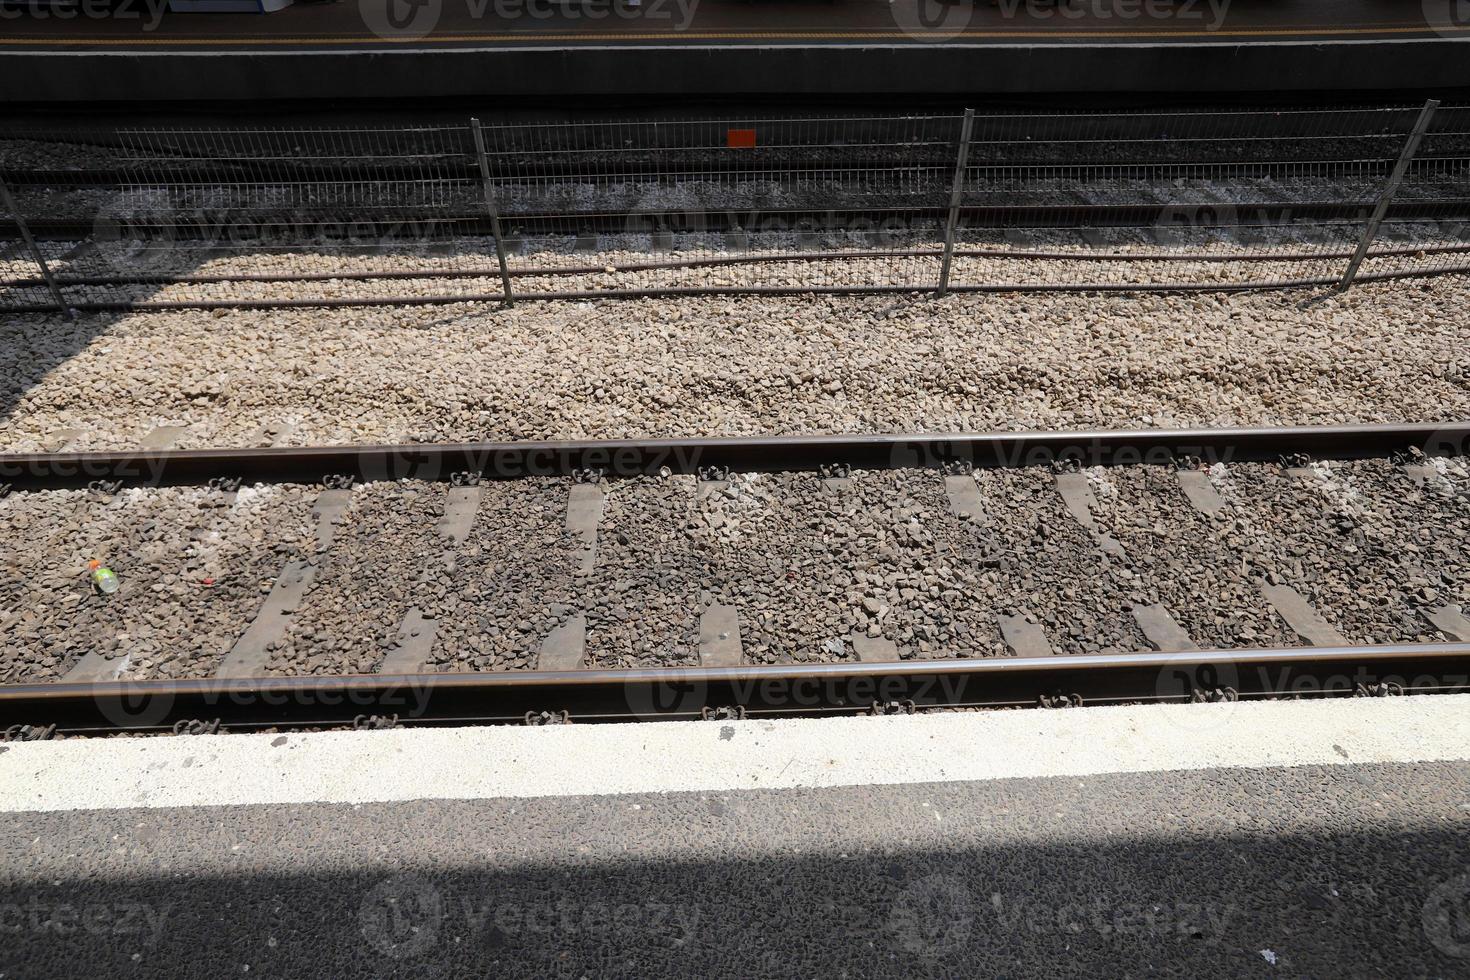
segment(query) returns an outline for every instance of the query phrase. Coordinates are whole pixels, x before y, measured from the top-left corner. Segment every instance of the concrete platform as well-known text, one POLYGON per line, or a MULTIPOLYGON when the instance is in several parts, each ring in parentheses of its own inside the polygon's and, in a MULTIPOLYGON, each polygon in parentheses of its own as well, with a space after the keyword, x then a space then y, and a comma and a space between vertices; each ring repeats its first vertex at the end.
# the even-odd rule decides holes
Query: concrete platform
POLYGON ((208 736, 12 745, 0 757, 0 967, 5 977, 68 976, 78 962, 97 977, 657 976, 1466 975, 1470 941, 1461 912, 1470 893, 1470 861, 1462 848, 1470 818, 1470 725, 1466 698, 1428 698, 977 713, 900 718, 271 736, 208 736))
POLYGON ((0 88, 18 103, 113 101, 157 102, 466 99, 622 99, 917 96, 927 99, 991 96, 1233 93, 1439 91, 1470 87, 1470 12, 1462 0, 1401 4, 1359 0, 1103 0, 974 2, 970 0, 643 0, 640 4, 517 0, 369 0, 297 5, 269 15, 172 14, 157 0, 125 0, 107 17, 62 17, 8 8, 0 22, 0 88))

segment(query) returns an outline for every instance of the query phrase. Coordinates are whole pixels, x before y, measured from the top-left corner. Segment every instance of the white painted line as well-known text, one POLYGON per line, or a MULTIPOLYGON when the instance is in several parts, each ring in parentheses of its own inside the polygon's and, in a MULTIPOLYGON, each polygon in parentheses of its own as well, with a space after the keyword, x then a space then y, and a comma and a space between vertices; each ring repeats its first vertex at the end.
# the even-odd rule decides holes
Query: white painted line
POLYGON ((0 812, 302 803, 354 803, 432 799, 475 799, 900 784, 1203 769, 1470 760, 1470 695, 1373 699, 1113 707, 767 721, 406 730, 275 735, 223 735, 17 743, 0 753, 0 812))

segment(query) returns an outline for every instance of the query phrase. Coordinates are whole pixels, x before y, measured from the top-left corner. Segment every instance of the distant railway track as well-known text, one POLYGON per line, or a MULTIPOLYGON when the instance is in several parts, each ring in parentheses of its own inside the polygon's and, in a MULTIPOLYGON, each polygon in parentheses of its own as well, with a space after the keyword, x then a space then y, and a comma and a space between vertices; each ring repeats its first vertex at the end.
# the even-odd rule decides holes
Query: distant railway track
POLYGON ((1470 512, 1470 423, 1269 429, 756 438, 14 455, 0 458, 0 522, 15 545, 4 572, 0 704, 11 737, 281 727, 764 716, 1308 696, 1389 695, 1464 691, 1470 683, 1470 512), (124 587, 110 597, 85 592, 85 565, 95 550, 117 569, 124 587))
MULTIPOLYGON (((217 217, 159 221, 120 220, 107 216, 100 220, 40 219, 29 222, 33 236, 42 241, 82 241, 104 230, 110 239, 268 247, 274 234, 303 229, 320 237, 322 245, 351 245, 353 238, 381 241, 427 242, 448 238, 490 236, 491 222, 476 215, 424 213, 349 215, 305 208, 297 212, 221 212, 217 217)), ((686 209, 648 209, 629 214, 595 210, 561 213, 507 211, 501 216, 509 234, 517 238, 585 232, 611 233, 660 229, 706 233, 767 230, 816 231, 866 229, 875 235, 892 233, 887 222, 942 229, 945 208, 903 205, 803 209, 789 206, 773 209, 733 203, 686 209)), ((964 227, 973 229, 1176 228, 1190 214, 1229 212, 1232 228, 1272 230, 1288 227, 1293 223, 1360 222, 1371 205, 1360 202, 1162 201, 1147 205, 1088 204, 965 206, 959 210, 964 227)), ((1385 214, 1388 221, 1464 222, 1470 219, 1470 199, 1447 201, 1397 201, 1385 214)), ((19 240, 15 227, 0 225, 0 240, 19 240)))
MULTIPOLYGON (((341 166, 298 164, 287 161, 215 161, 196 167, 151 164, 134 168, 96 169, 0 169, 0 179, 16 187, 89 188, 132 188, 160 186, 301 184, 357 181, 411 183, 452 182, 475 191, 482 180, 474 157, 444 161, 434 166, 375 165, 346 160, 341 166)), ((937 143, 932 160, 914 157, 912 145, 904 148, 908 156, 883 158, 834 154, 827 159, 808 150, 794 151, 795 159, 735 160, 720 168, 721 151, 713 148, 670 148, 659 158, 603 164, 590 155, 584 165, 554 174, 560 180, 634 181, 652 178, 690 182, 716 175, 750 180, 762 177, 808 180, 851 171, 867 171, 911 179, 925 175, 946 181, 953 172, 953 146, 937 143), (672 155, 697 161, 680 165, 667 159, 672 155)), ((977 172, 1023 171, 1027 176, 1084 177, 1103 172, 1114 178, 1159 179, 1196 173, 1214 176, 1260 177, 1307 166, 1326 167, 1380 178, 1386 170, 1382 160, 1304 156, 1243 161, 1226 157, 1218 159, 1109 160, 1104 158, 1058 159, 1039 156, 972 162, 970 169, 977 172)), ((508 174, 535 174, 536 157, 530 154, 504 161, 508 174)), ((1462 157, 1443 160, 1444 165, 1463 169, 1462 157)), ((512 176, 496 178, 513 183, 512 176)))

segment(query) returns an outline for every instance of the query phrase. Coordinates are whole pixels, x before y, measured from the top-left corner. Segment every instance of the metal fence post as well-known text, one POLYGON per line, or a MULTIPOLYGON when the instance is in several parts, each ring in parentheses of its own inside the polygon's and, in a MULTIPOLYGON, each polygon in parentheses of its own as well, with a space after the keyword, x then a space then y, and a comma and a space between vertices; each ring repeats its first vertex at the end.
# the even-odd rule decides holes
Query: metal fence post
POLYGON ((973 108, 965 110, 961 131, 946 226, 944 249, 936 297, 943 297, 948 290, 956 235, 959 210, 961 205, 975 114, 973 108))
POLYGON ((60 313, 68 320, 73 318, 72 312, 65 302, 49 267, 31 234, 28 225, 20 211, 6 183, 0 179, 0 202, 10 214, 20 232, 24 244, 38 268, 60 313))
POLYGON ((1426 101, 1370 217, 1363 235, 1344 275, 1337 287, 1337 291, 1344 291, 1351 287, 1368 251, 1376 237, 1387 211, 1426 132, 1428 127, 1440 104, 1439 100, 1431 99, 1426 101))
POLYGON ((509 308, 514 302, 499 214, 495 200, 481 124, 478 118, 471 118, 471 123, 482 179, 485 202, 491 221, 492 234, 494 239, 503 291, 504 305, 509 308))

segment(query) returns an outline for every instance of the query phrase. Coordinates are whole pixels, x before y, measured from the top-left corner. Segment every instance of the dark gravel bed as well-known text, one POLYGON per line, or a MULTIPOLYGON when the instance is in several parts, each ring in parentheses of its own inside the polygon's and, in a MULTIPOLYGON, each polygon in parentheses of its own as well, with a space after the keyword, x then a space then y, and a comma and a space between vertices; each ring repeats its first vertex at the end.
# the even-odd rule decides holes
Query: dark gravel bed
MULTIPOLYGON (((109 514, 105 499, 88 491, 60 491, 8 496, 0 505, 0 520, 5 540, 4 581, 0 585, 0 604, 5 612, 0 637, 4 642, 0 663, 0 679, 9 682, 49 680, 59 677, 87 652, 79 637, 71 636, 68 623, 92 624, 111 607, 113 614, 128 609, 107 603, 88 586, 86 563, 95 553, 94 533, 106 537, 122 516, 115 511, 109 514)), ((118 595, 135 595, 147 580, 135 577, 131 568, 118 595)), ((112 551, 95 556, 110 563, 115 560, 112 551)))
POLYGON ((710 580, 707 555, 700 546, 696 515, 696 481, 687 475, 664 478, 654 476, 611 481, 605 484, 605 501, 599 529, 596 568, 583 584, 583 607, 587 615, 587 652, 594 667, 607 667, 698 665, 699 619, 696 604, 701 586, 710 580))
MULTIPOLYGON (((1409 535, 1399 541, 1407 585, 1416 589, 1415 598, 1427 607, 1454 604, 1470 610, 1470 467, 1464 458, 1427 461, 1438 472, 1422 485, 1412 480, 1363 480, 1358 487, 1368 507, 1389 513, 1397 525, 1411 528, 1409 535)), ((1384 466, 1380 461, 1367 461, 1353 465, 1362 469, 1384 466)))
MULTIPOLYGON (((1235 464, 1216 484, 1238 512, 1237 532, 1249 575, 1298 590, 1349 642, 1368 643, 1442 639, 1423 616, 1423 609, 1440 604, 1440 596, 1416 552, 1403 547, 1419 538, 1426 516, 1423 509, 1407 505, 1391 508, 1385 501, 1413 493, 1413 481, 1399 468, 1382 459, 1362 462, 1315 464, 1316 478, 1293 477, 1282 467, 1269 464, 1235 464)), ((1462 535, 1457 548, 1465 549, 1462 535)))
POLYGON ((992 535, 1001 552, 999 572, 995 582, 995 613, 1022 617, 1042 627, 1054 652, 1076 654, 1151 649, 1123 603, 1139 581, 1125 561, 1104 554, 1088 531, 1066 510, 1049 468, 1033 467, 1023 469, 979 471, 976 475, 992 535))
POLYGON ((1214 517, 1197 510, 1185 497, 1173 466, 1139 466, 1095 471, 1103 483, 1093 492, 1098 504, 1094 517, 1125 549, 1127 565, 1137 576, 1126 593, 1128 604, 1162 604, 1199 647, 1266 646, 1296 646, 1302 642, 1261 596, 1257 583, 1241 571, 1248 569, 1243 548, 1252 538, 1236 509, 1228 506, 1214 517))
POLYGON ((317 488, 299 485, 264 485, 242 488, 233 505, 226 505, 220 494, 210 496, 212 511, 191 544, 182 580, 193 587, 182 592, 186 602, 162 607, 159 618, 184 623, 186 632, 175 657, 164 653, 152 666, 140 664, 129 676, 141 677, 211 676, 259 609, 284 563, 308 555, 314 543, 310 510, 317 488))
POLYGON ((475 521, 467 537, 424 566, 433 583, 420 594, 420 610, 436 619, 436 642, 428 669, 438 671, 471 671, 535 668, 541 640, 574 613, 583 589, 577 580, 578 540, 564 527, 571 482, 565 479, 535 478, 511 482, 489 481, 480 486, 480 502, 475 521))
POLYGON ((311 506, 320 488, 296 485, 245 487, 236 498, 198 488, 16 493, 0 500, 0 534, 7 545, 0 574, 0 683, 59 679, 87 653, 102 653, 122 678, 210 676, 258 611, 283 565, 299 559, 316 563, 315 579, 267 665, 268 674, 370 673, 394 647, 405 613, 415 606, 435 624, 428 671, 532 670, 546 636, 585 612, 588 665, 598 667, 697 665, 701 614, 714 603, 736 608, 745 663, 824 662, 873 656, 886 643, 900 659, 1006 656, 999 617, 1019 615, 1040 626, 1057 654, 1150 649, 1131 613, 1135 604, 1163 604, 1199 647, 1303 645, 1261 594, 1267 584, 1291 586, 1352 643, 1444 641, 1424 613, 1444 605, 1470 606, 1470 469, 1458 459, 1435 461, 1436 473, 1422 484, 1389 460, 1319 463, 1303 478, 1276 464, 1218 464, 1209 475, 1227 506, 1213 518, 1190 506, 1171 467, 1141 466, 1087 470, 1098 524, 1125 552, 1111 556, 1065 506, 1050 469, 983 470, 973 475, 981 512, 961 517, 952 511, 942 474, 934 470, 859 471, 836 483, 812 473, 740 474, 715 485, 676 475, 606 481, 595 568, 581 572, 579 541, 565 526, 571 480, 547 478, 484 483, 470 533, 460 542, 439 538, 449 487, 414 481, 357 486, 330 548, 318 549, 311 506), (85 564, 95 556, 118 572, 121 590, 106 597, 90 588, 85 564))
POLYGON ((974 530, 950 514, 942 482, 933 471, 856 471, 844 485, 829 485, 812 473, 738 476, 702 499, 696 526, 710 556, 711 577, 701 598, 737 607, 745 658, 754 663, 828 662, 854 659, 854 637, 880 638, 893 643, 900 658, 990 655, 1001 649, 1000 635, 990 614, 981 550, 973 540, 974 530))
POLYGON ((126 490, 114 497, 88 491, 51 491, 13 495, 0 504, 0 526, 7 544, 3 584, 4 645, 0 657, 0 681, 58 680, 85 655, 96 650, 111 660, 119 677, 207 676, 249 622, 286 554, 299 549, 309 500, 298 487, 246 487, 232 506, 221 493, 193 488, 126 490), (94 556, 119 574, 119 591, 102 596, 90 586, 86 562, 94 556))
POLYGON ((267 674, 305 674, 368 673, 374 671, 396 639, 406 611, 424 588, 434 582, 430 560, 441 550, 435 531, 446 491, 444 484, 407 481, 370 483, 354 488, 351 501, 336 529, 333 546, 314 554, 317 570, 286 635, 278 645, 266 667, 267 674))

